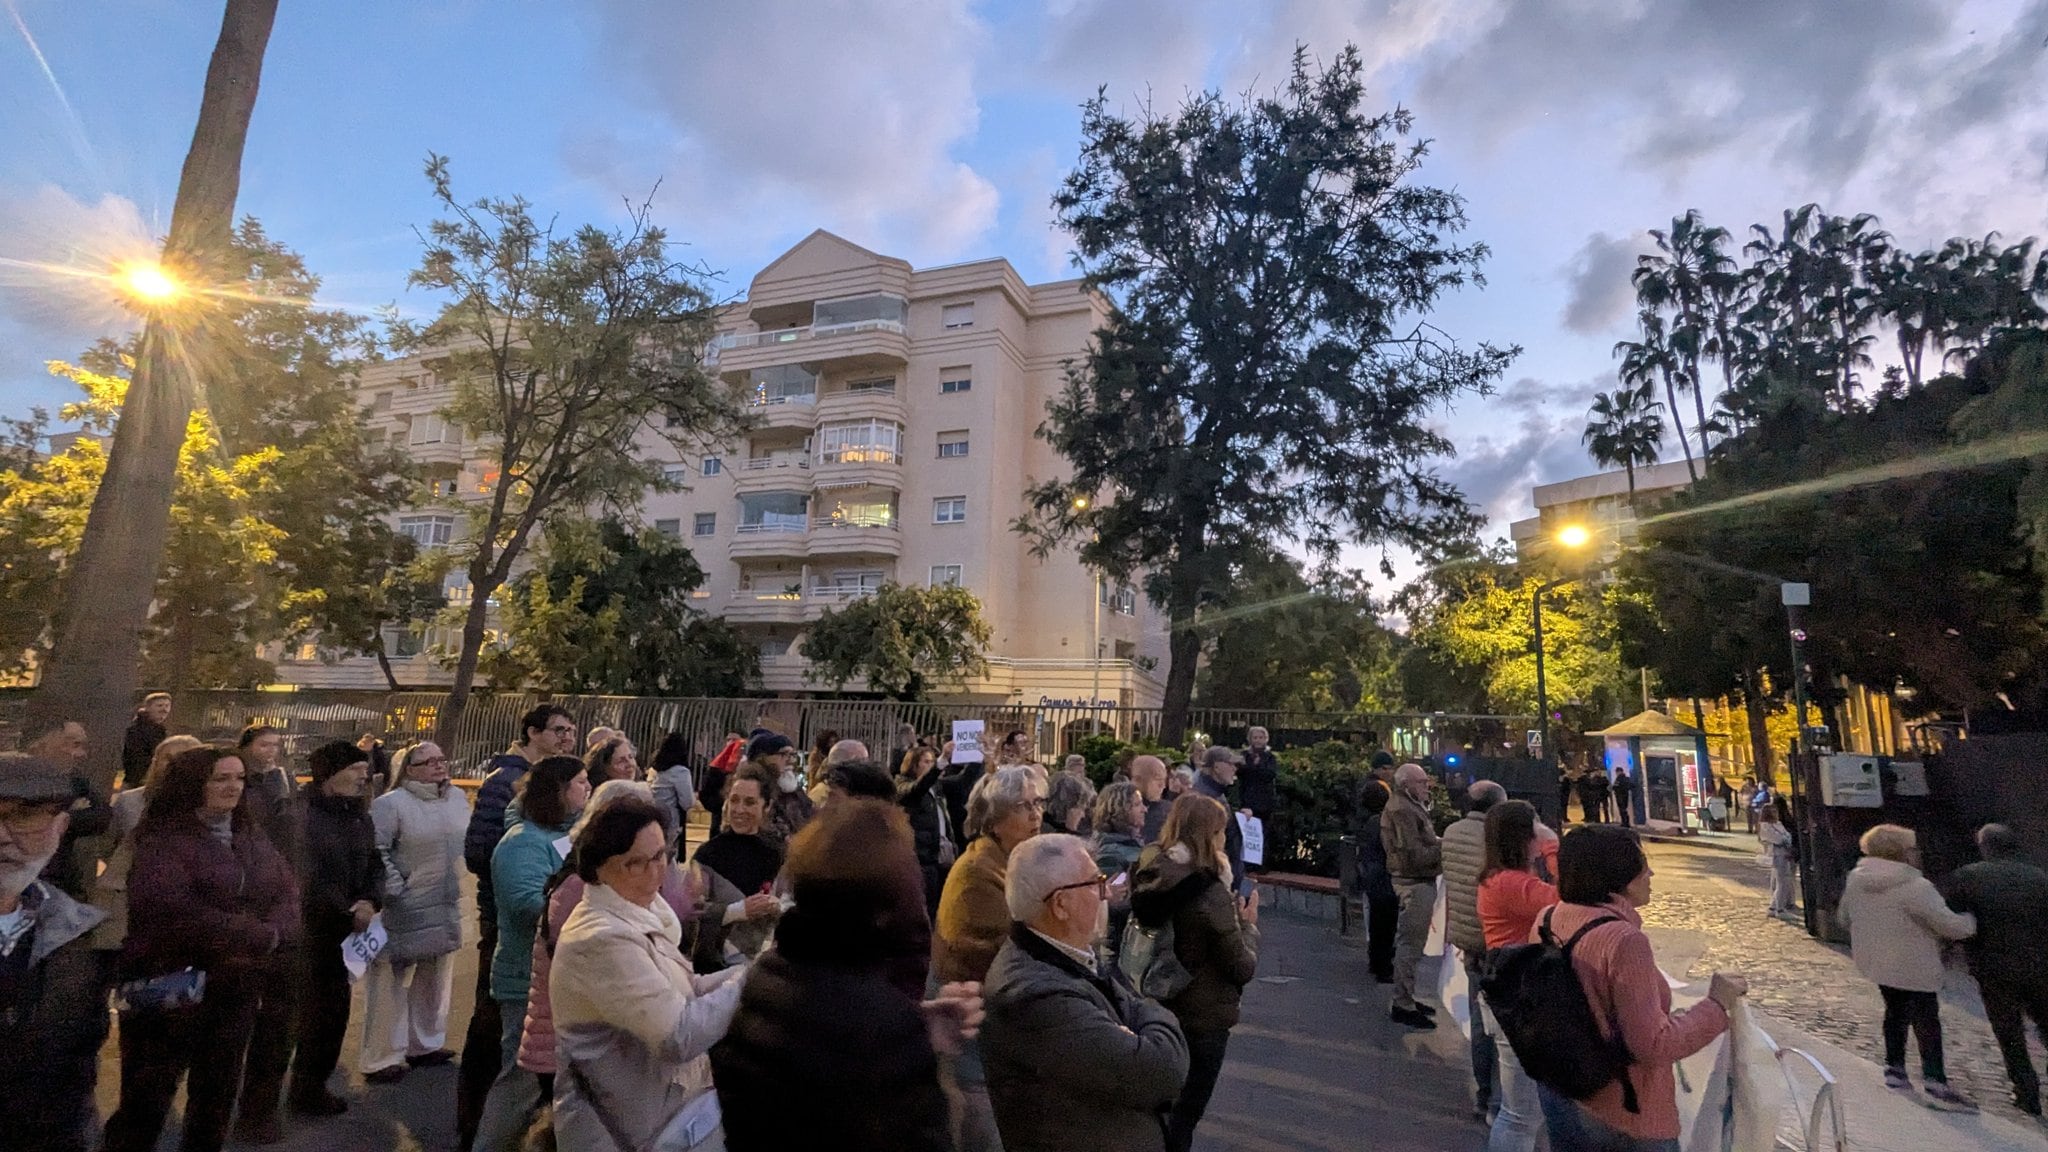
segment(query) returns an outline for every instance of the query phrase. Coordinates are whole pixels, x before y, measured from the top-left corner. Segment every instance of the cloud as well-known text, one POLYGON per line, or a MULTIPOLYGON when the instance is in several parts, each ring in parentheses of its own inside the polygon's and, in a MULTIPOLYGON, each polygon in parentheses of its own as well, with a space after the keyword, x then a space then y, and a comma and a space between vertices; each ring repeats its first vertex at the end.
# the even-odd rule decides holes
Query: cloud
POLYGON ((1617 237, 1597 232, 1589 236, 1562 271, 1570 289, 1561 318, 1569 329, 1594 336, 1609 332, 1628 316, 1636 297, 1630 280, 1639 253, 1648 250, 1645 234, 1617 237))
POLYGON ((793 218, 815 223, 920 260, 949 259, 968 253, 994 227, 999 198, 995 185, 955 155, 980 124, 974 74, 984 35, 966 0, 900 0, 870 4, 761 0, 742 5, 648 5, 621 0, 598 3, 599 57, 617 63, 613 79, 634 91, 657 125, 637 138, 617 129, 586 130, 564 139, 563 158, 576 172, 616 192, 644 191, 650 167, 661 174, 695 230, 781 233, 793 218), (636 175, 643 179, 618 190, 611 183, 636 175))
POLYGON ((1550 383, 1522 376, 1479 403, 1483 407, 1456 420, 1460 433, 1458 458, 1442 471, 1496 530, 1529 511, 1532 487, 1587 473, 1591 467, 1579 443, 1584 421, 1578 406, 1603 382, 1598 380, 1567 384, 1550 383))
POLYGON ((134 315, 124 308, 106 276, 125 262, 153 258, 157 248, 139 207, 124 197, 109 195, 91 203, 80 201, 59 187, 47 183, 24 195, 0 194, 0 325, 23 334, 20 343, 76 351, 100 337, 117 335, 134 329, 134 315))

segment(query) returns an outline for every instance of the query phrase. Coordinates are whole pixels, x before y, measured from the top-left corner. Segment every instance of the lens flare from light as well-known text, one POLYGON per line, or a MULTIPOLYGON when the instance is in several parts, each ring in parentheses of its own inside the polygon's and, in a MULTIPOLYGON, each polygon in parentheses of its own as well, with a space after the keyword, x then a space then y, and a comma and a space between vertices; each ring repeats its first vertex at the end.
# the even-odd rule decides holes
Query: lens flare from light
POLYGON ((180 295, 183 289, 177 280, 159 264, 139 262, 122 266, 117 273, 117 281, 125 292, 146 303, 164 303, 180 295))
POLYGON ((1563 527, 1557 535, 1558 542, 1568 548, 1577 549, 1585 546, 1590 541, 1590 533, 1584 526, 1574 524, 1563 527))

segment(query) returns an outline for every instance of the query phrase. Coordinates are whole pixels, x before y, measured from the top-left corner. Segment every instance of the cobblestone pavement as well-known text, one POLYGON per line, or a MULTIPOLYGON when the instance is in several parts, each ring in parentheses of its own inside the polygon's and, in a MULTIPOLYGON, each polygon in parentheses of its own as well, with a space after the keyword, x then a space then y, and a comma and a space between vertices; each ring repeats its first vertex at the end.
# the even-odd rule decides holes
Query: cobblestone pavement
MULTIPOLYGON (((1876 987, 1859 974, 1845 949, 1812 939, 1799 923, 1768 915, 1768 872, 1750 859, 1725 852, 1654 844, 1646 845, 1654 868, 1653 901, 1642 911, 1647 928, 1696 934, 1703 949, 1687 972, 1671 971, 1682 979, 1703 979, 1717 969, 1747 976, 1752 1002, 1763 1012, 1883 1065, 1882 1002, 1876 987)), ((2011 1105, 2009 1083, 1974 985, 1959 961, 1948 973, 1941 1004, 1946 1063, 1950 1082, 1994 1113, 2018 1120, 2025 1118, 2011 1105)), ((1908 1069, 1919 1082, 1917 1049, 1908 1041, 1908 1069)), ((2038 1068, 2043 1057, 2037 1044, 2034 1057, 2038 1068)))

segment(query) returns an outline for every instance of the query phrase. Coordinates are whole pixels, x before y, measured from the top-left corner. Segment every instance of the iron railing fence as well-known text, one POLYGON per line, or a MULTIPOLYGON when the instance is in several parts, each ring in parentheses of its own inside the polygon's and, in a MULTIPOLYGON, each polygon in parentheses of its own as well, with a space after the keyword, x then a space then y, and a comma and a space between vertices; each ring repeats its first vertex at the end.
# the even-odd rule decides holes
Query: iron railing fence
MULTIPOLYGON (((668 733, 681 734, 695 766, 715 755, 728 734, 769 727, 806 748, 824 732, 865 742, 878 758, 899 750, 898 728, 908 723, 921 735, 945 740, 955 720, 981 720, 992 743, 1011 729, 1029 732, 1041 758, 1051 760, 1074 750, 1080 741, 1098 733, 1127 741, 1155 740, 1160 730, 1160 708, 1090 706, 1084 701, 1041 700, 1037 704, 824 699, 620 697, 495 691, 473 695, 446 749, 460 776, 478 776, 483 762, 515 741, 519 717, 540 702, 556 703, 569 710, 584 733, 599 725, 619 729, 635 742, 645 763, 668 733)), ((288 757, 301 758, 323 741, 377 733, 394 753, 406 744, 434 737, 447 693, 308 689, 293 691, 185 691, 175 697, 171 728, 212 741, 231 741, 246 723, 264 723, 285 731, 288 757)), ((1453 752, 1478 756, 1512 756, 1532 723, 1528 717, 1439 713, 1345 713, 1198 707, 1190 711, 1190 732, 1211 742, 1243 747, 1249 727, 1265 726, 1277 748, 1299 747, 1334 739, 1413 758, 1453 752)), ((13 745, 25 705, 25 690, 0 694, 0 746, 13 745)), ((118 732, 95 735, 95 739, 119 740, 118 732)))

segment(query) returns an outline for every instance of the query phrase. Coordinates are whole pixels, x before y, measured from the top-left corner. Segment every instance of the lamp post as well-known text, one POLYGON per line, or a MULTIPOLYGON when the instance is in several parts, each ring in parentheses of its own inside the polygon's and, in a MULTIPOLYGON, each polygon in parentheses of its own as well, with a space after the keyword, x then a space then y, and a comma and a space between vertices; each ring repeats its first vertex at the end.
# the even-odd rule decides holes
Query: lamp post
MULTIPOLYGON (((1535 654, 1539 746, 1543 757, 1551 757, 1553 753, 1550 732, 1550 712, 1548 703, 1543 625, 1543 599, 1550 592, 1581 577, 1585 572, 1555 578, 1539 586, 1532 599, 1532 629, 1535 654)), ((1582 548, 1591 540, 1591 533, 1583 525, 1571 524, 1559 529, 1554 541, 1565 548, 1575 550, 1582 548)))

